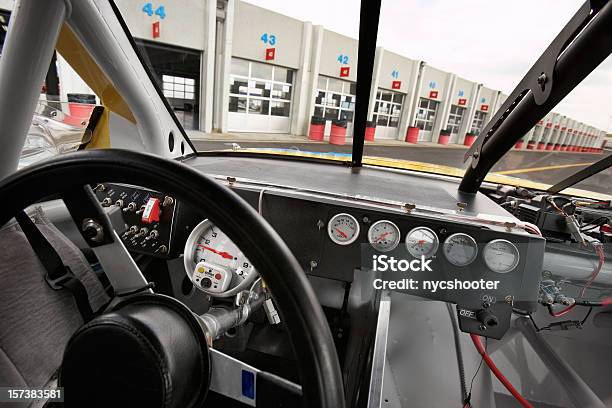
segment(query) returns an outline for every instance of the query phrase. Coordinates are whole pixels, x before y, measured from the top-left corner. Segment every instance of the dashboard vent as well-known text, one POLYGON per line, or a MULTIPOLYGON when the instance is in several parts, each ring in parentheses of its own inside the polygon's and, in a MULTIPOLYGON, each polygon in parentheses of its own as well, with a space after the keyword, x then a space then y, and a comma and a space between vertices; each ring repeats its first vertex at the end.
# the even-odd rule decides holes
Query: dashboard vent
POLYGON ((535 224, 537 224, 537 221, 540 207, 526 203, 522 203, 518 205, 517 210, 515 215, 521 220, 535 224))

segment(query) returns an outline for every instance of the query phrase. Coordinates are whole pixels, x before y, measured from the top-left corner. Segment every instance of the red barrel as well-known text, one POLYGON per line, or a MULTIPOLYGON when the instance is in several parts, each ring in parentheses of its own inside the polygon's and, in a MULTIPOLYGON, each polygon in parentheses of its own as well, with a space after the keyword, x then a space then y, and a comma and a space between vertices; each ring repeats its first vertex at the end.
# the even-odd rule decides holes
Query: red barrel
POLYGON ((374 141, 375 138, 376 122, 372 121, 367 121, 366 123, 365 138, 366 141, 374 141))
POLYGON ((553 144, 551 143, 547 143, 549 144, 546 144, 545 150, 553 150, 553 144))
POLYGON ((325 119, 321 117, 317 117, 313 116, 311 119, 309 133, 309 137, 308 135, 309 140, 318 141, 323 141, 324 137, 325 119))
POLYGON ((407 131, 405 141, 409 143, 415 143, 415 145, 418 141, 419 131, 420 129, 417 127, 409 127, 407 131))
POLYGON ((527 145, 527 149, 530 150, 534 150, 535 144, 535 142, 533 141, 529 141, 527 145))
POLYGON ((567 146, 565 145, 561 145, 560 150, 561 151, 565 151, 567 150, 567 146))
POLYGON ((520 140, 516 142, 514 148, 517 149, 521 149, 523 147, 524 141, 522 140, 520 140))
POLYGON ((477 136, 471 133, 467 133, 464 140, 463 144, 466 146, 471 146, 474 142, 477 136))
POLYGON ((450 137, 450 131, 444 129, 440 131, 440 134, 438 140, 438 144, 445 145, 446 145, 449 143, 450 137))
POLYGON ((555 151, 560 151, 561 146, 559 145, 561 144, 554 144, 553 149, 555 151))
POLYGON ((539 142, 537 145, 537 150, 544 150, 545 148, 545 143, 543 142, 539 142))
POLYGON ((346 141, 347 122, 344 120, 333 120, 332 123, 329 141, 330 144, 339 145, 345 145, 346 141))
POLYGON ((69 102, 68 104, 70 112, 70 115, 65 115, 64 119, 64 123, 77 126, 82 126, 86 124, 90 117, 96 104, 88 104, 73 102, 69 102))

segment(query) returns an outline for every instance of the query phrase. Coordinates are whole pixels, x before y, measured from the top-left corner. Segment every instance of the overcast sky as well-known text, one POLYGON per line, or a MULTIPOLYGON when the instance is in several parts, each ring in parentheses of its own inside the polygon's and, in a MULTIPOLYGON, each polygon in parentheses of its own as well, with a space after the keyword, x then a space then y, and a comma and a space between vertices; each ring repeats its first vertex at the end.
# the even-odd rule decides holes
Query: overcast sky
MULTIPOLYGON (((413 59, 423 60, 434 67, 455 73, 462 77, 509 94, 514 87, 580 6, 582 1, 571 0, 383 0, 378 35, 378 44, 392 51, 413 59)), ((612 59, 610 57, 563 101, 554 110, 612 133, 612 59)), ((359 0, 246 0, 252 3, 292 17, 322 25, 333 31, 357 38, 359 19, 359 0)))

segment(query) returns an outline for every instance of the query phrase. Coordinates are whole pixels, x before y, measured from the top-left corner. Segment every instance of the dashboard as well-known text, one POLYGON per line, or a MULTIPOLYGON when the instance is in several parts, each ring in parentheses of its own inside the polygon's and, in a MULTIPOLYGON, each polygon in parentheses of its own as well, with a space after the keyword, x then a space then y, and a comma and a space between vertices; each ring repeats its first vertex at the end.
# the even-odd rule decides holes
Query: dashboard
MULTIPOLYGON (((528 310, 534 309, 537 302, 541 267, 544 251, 544 240, 521 229, 518 221, 482 194, 460 195, 455 181, 421 174, 369 168, 363 168, 358 175, 343 166, 258 158, 196 157, 186 163, 227 185, 259 211, 289 246, 307 275, 350 284, 357 274, 366 274, 370 282, 377 278, 399 280, 412 277, 433 282, 496 281, 497 286, 461 290, 395 289, 418 296, 455 303, 466 310, 462 325, 468 332, 479 325, 474 312, 481 309, 483 303, 490 304, 497 315, 509 316, 513 305, 528 310), (429 270, 417 272, 378 271, 373 266, 373 259, 382 256, 408 261, 419 260, 427 264, 429 270)), ((236 245, 208 217, 205 210, 189 208, 185 203, 176 202, 170 195, 136 187, 106 183, 95 189, 99 199, 104 206, 120 205, 128 228, 121 238, 129 250, 168 259, 182 255, 186 274, 197 289, 213 297, 228 297, 250 288, 260 274, 236 245)), ((495 327, 487 333, 495 337, 495 327)), ((508 328, 500 324, 499 330, 503 332, 508 328)))

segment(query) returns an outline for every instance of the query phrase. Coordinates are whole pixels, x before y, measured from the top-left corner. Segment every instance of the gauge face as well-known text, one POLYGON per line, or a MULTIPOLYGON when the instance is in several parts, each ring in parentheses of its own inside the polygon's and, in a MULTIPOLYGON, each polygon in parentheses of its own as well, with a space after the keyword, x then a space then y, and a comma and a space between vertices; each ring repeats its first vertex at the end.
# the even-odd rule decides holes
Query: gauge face
POLYGON ((196 287, 208 293, 223 297, 233 295, 244 288, 256 278, 257 272, 251 263, 238 247, 217 227, 210 220, 204 220, 194 228, 187 241, 184 256, 185 271, 196 287), (203 276, 199 275, 205 271, 209 271, 213 279, 213 285, 203 276), (216 281, 219 281, 218 291, 214 290, 216 281))
POLYGON ((429 258, 435 255, 439 245, 439 240, 434 231, 426 227, 416 227, 409 232, 406 238, 405 243, 407 250, 413 257, 418 258, 422 256, 429 258))
POLYGON ((474 238, 469 235, 462 233, 456 233, 449 236, 444 242, 443 247, 443 251, 446 258, 450 263, 456 266, 466 266, 472 263, 476 259, 478 252, 477 244, 474 238))
POLYGON ((359 237, 360 227, 358 221, 352 215, 345 213, 341 213, 333 216, 328 224, 328 234, 332 241, 340 245, 347 245, 352 243, 359 237))
POLYGON ((501 273, 507 273, 515 269, 518 264, 520 255, 518 250, 515 245, 508 241, 503 239, 497 239, 489 242, 485 247, 483 251, 483 257, 487 266, 494 272, 501 273))
POLYGON ((393 222, 386 220, 380 220, 371 225, 368 231, 368 240, 372 247, 377 250, 383 252, 387 252, 395 249, 401 240, 401 236, 399 228, 393 222))

